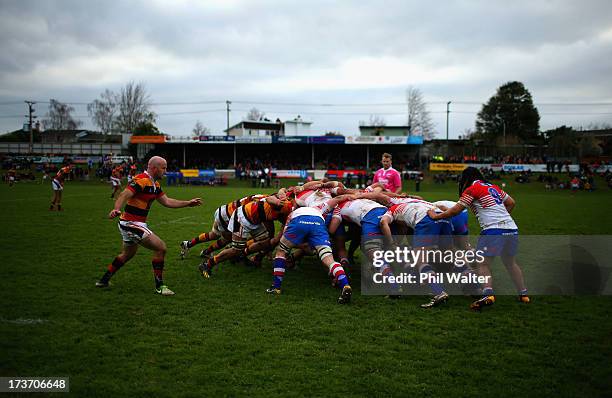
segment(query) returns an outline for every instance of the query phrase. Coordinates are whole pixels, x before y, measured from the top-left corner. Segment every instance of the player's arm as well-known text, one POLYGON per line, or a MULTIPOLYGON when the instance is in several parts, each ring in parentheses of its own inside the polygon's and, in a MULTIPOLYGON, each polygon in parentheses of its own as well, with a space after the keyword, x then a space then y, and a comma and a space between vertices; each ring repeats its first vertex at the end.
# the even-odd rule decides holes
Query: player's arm
POLYGON ((265 198, 265 201, 269 204, 276 207, 279 207, 285 204, 285 201, 280 199, 278 196, 274 195, 270 195, 265 198))
POLYGON ((159 197, 158 196, 157 201, 162 205, 169 208, 177 208, 190 207, 201 206, 202 202, 201 198, 194 198, 190 200, 179 200, 171 198, 170 199, 167 195, 163 195, 159 197))
POLYGON ((511 213, 514 208, 516 204, 515 200, 507 194, 503 201, 503 203, 508 213, 511 213))
POLYGON ((339 195, 330 200, 326 202, 326 204, 329 209, 333 209, 334 208, 341 203, 348 200, 353 200, 357 198, 357 195, 353 194, 342 194, 344 195, 339 195))
POLYGON ((459 214, 465 209, 464 205, 459 202, 452 206, 454 207, 449 208, 441 213, 436 213, 435 209, 430 209, 428 212, 428 216, 432 219, 434 220, 450 218, 459 214))
POLYGON ((329 224, 328 229, 329 234, 332 236, 333 236, 338 228, 342 222, 342 218, 338 216, 334 216, 329 224))
POLYGON ((373 200, 385 206, 390 206, 391 202, 389 196, 383 193, 379 192, 370 192, 366 193, 362 193, 356 194, 357 198, 368 199, 373 200))
POLYGON ((117 198, 115 202, 114 208, 110 211, 109 216, 108 214, 109 219, 113 219, 121 214, 121 209, 126 205, 124 204, 136 194, 131 189, 125 189, 117 198))
POLYGON ((384 240, 387 247, 391 247, 393 244, 393 239, 390 224, 392 221, 392 217, 388 214, 390 213, 385 213, 381 218, 379 225, 382 233, 383 233, 384 240))

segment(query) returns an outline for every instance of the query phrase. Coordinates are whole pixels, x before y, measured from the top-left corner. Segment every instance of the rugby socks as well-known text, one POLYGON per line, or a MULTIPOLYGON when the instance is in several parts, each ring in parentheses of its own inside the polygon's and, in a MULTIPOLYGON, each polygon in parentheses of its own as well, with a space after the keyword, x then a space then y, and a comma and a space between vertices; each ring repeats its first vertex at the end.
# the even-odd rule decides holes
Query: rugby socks
POLYGON ((209 258, 206 264, 207 268, 210 270, 212 270, 213 266, 217 264, 218 260, 218 256, 213 256, 209 258))
POLYGON ((330 273, 331 275, 338 284, 340 288, 342 288, 347 285, 349 284, 348 279, 343 268, 341 264, 337 262, 334 262, 330 267, 330 273))
POLYGON ((203 233, 201 234, 189 241, 188 246, 190 248, 200 243, 206 242, 210 240, 211 240, 210 237, 209 233, 203 233))
POLYGON ((284 277, 286 265, 286 259, 281 257, 276 257, 273 262, 273 286, 276 290, 281 288, 282 281, 284 277))
POLYGON ((528 291, 527 289, 523 289, 519 291, 519 296, 526 296, 528 295, 528 291))
POLYGON ((484 288, 483 291, 483 295, 486 296, 490 296, 494 295, 494 291, 493 288, 484 288))
POLYGON ((155 279, 156 287, 157 288, 164 284, 163 281, 163 276, 164 260, 152 260, 152 266, 155 279))
POLYGON ((118 256, 117 256, 109 266, 106 272, 101 279, 100 282, 107 283, 110 279, 125 263, 125 261, 118 256))
POLYGON ((204 250, 203 255, 209 255, 223 247, 221 244, 222 240, 220 239, 214 242, 204 250))
MULTIPOLYGON (((438 295, 444 292, 444 290, 440 283, 433 281, 429 281, 428 283, 433 294, 437 296, 438 295)), ((425 264, 421 269, 420 272, 423 273, 428 273, 433 276, 437 275, 433 269, 429 264, 425 264)))
MULTIPOLYGON (((381 266, 380 271, 380 273, 384 276, 388 277, 393 275, 392 269, 389 264, 385 263, 381 266)), ((395 293, 400 292, 400 287, 397 283, 393 282, 388 282, 392 289, 392 292, 395 293)))

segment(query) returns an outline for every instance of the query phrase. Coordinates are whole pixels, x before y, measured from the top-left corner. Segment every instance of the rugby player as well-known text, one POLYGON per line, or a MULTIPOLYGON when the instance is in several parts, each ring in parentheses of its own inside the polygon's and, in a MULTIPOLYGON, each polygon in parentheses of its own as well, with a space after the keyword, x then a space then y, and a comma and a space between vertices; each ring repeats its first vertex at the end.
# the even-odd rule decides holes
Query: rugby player
POLYGON ((110 181, 112 186, 112 192, 110 196, 111 199, 114 199, 115 193, 119 192, 119 191, 121 187, 121 180, 123 173, 123 168, 121 165, 114 167, 111 173, 110 181))
POLYGON ((61 204, 62 197, 62 193, 64 188, 64 180, 71 170, 72 166, 70 164, 66 166, 59 169, 52 181, 52 187, 54 195, 49 208, 51 212, 55 207, 58 211, 62 211, 61 204))
POLYGON ((441 213, 430 210, 428 214, 434 220, 454 217, 469 207, 476 216, 481 227, 481 235, 478 242, 477 250, 483 250, 485 261, 478 264, 478 275, 488 277, 483 285, 483 297, 470 305, 472 309, 479 310, 486 306, 494 305, 495 299, 490 268, 495 257, 500 256, 518 291, 519 302, 526 303, 530 302, 524 282, 522 270, 517 263, 515 257, 518 246, 518 228, 510 214, 515 206, 515 202, 513 198, 496 185, 492 184, 485 180, 481 172, 473 167, 468 167, 463 171, 459 183, 459 189, 460 199, 454 206, 441 213))
POLYGON ((165 207, 172 208, 178 208, 199 206, 203 203, 200 198, 194 198, 190 200, 179 200, 168 197, 162 190, 159 181, 165 174, 167 167, 166 160, 158 156, 154 156, 149 160, 146 172, 134 176, 132 181, 118 197, 113 208, 107 216, 111 219, 121 215, 118 227, 122 237, 123 245, 121 253, 117 255, 102 278, 96 283, 96 287, 103 288, 108 287, 111 277, 127 262, 136 254, 139 245, 153 251, 152 265, 156 287, 155 292, 164 296, 170 296, 176 294, 166 286, 163 280, 164 261, 166 252, 166 243, 147 227, 146 220, 152 202, 156 200, 165 207), (119 210, 125 205, 124 211, 119 210))
POLYGON ((8 171, 7 174, 9 187, 12 187, 14 184, 16 180, 16 171, 15 167, 11 165, 11 167, 8 171))
POLYGON ((244 254, 247 244, 247 239, 253 239, 255 244, 269 242, 270 234, 266 225, 267 222, 279 221, 284 224, 287 217, 291 212, 293 208, 292 201, 285 199, 280 199, 277 193, 258 200, 250 202, 237 208, 231 216, 228 223, 229 229, 232 234, 232 241, 229 247, 225 249, 220 253, 211 257, 204 263, 200 264, 199 269, 202 276, 206 278, 210 278, 212 274, 212 270, 214 266, 226 260, 238 257, 244 254))
MULTIPOLYGON (((415 199, 406 199, 397 202, 383 215, 380 221, 381 229, 388 244, 392 244, 392 234, 390 226, 391 222, 401 222, 414 230, 413 243, 413 247, 417 250, 424 251, 439 246, 439 235, 451 235, 450 223, 432 220, 428 215, 428 211, 436 209, 434 205, 426 201, 415 199)), ((435 282, 435 278, 428 278, 429 284, 431 290, 434 295, 429 302, 421 305, 422 308, 432 308, 448 301, 449 296, 440 284, 435 282)), ((423 256, 418 256, 416 267, 420 274, 424 274, 437 275, 431 265, 423 261, 423 256)))
POLYGON ((350 302, 352 290, 342 265, 334 260, 328 233, 325 224, 325 219, 320 209, 313 207, 300 207, 290 214, 275 254, 273 266, 273 285, 265 291, 270 294, 281 294, 281 286, 285 272, 287 257, 293 248, 306 242, 315 249, 322 263, 328 269, 331 276, 342 290, 341 294, 338 298, 338 303, 343 304, 350 302))
POLYGON ((247 196, 228 203, 221 206, 215 210, 213 225, 211 231, 202 233, 190 240, 180 241, 180 255, 181 259, 185 258, 191 248, 198 244, 213 240, 217 240, 199 254, 201 257, 209 255, 215 251, 225 247, 231 240, 231 233, 228 228, 229 219, 237 208, 253 201, 259 200, 268 196, 261 194, 247 196))

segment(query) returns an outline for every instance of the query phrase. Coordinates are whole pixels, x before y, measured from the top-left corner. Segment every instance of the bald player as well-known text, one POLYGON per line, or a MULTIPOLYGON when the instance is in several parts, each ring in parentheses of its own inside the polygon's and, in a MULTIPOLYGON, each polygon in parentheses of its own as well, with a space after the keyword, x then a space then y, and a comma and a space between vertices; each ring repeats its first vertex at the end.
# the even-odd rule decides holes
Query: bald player
POLYGON ((164 284, 163 277, 164 260, 166 252, 166 243, 147 227, 146 220, 152 202, 156 200, 165 207, 172 208, 178 208, 199 206, 203 203, 199 197, 187 201, 170 198, 162 191, 159 181, 165 174, 167 167, 166 160, 158 156, 154 156, 149 160, 146 171, 133 177, 130 183, 117 199, 114 207, 107 216, 111 219, 121 215, 118 227, 123 241, 123 247, 121 252, 108 267, 107 271, 97 283, 95 287, 104 288, 109 286, 110 278, 128 261, 136 254, 139 245, 153 251, 152 265, 156 287, 155 293, 165 296, 170 296, 176 294, 164 284), (119 209, 124 208, 123 212, 119 209))

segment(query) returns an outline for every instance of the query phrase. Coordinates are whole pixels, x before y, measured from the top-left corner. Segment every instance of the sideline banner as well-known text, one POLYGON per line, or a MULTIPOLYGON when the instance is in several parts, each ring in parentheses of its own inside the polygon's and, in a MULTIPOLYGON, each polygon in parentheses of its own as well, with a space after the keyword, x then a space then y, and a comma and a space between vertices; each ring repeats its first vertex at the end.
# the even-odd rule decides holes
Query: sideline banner
POLYGON ((429 167, 430 171, 456 171, 454 172, 462 171, 469 166, 468 164, 456 163, 430 163, 429 167))
POLYGON ((276 174, 276 178, 296 178, 303 179, 307 178, 307 171, 305 170, 272 170, 272 174, 276 174))

